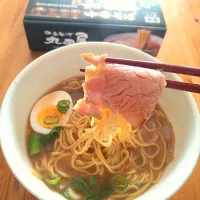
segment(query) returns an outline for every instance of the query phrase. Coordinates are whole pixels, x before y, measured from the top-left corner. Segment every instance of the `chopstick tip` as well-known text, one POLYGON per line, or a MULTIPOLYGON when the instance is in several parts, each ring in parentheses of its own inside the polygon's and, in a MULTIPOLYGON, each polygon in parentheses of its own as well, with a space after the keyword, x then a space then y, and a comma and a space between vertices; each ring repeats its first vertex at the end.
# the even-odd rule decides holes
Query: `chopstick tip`
POLYGON ((85 72, 85 69, 81 68, 80 67, 80 72, 85 72))

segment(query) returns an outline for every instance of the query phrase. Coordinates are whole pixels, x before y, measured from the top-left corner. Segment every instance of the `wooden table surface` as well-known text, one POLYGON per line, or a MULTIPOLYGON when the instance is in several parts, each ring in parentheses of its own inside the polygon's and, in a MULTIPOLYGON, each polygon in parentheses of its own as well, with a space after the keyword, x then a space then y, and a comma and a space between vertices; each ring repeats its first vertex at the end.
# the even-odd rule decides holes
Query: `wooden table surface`
MULTIPOLYGON (((158 57, 162 62, 195 66, 200 67, 200 0, 160 0, 166 21, 168 30, 159 53, 158 57)), ((30 62, 42 54, 42 52, 32 52, 29 50, 23 26, 23 17, 27 4, 28 0, 1 0, 0 7, 0 103, 1 103, 8 87, 17 74, 30 62)), ((10 171, 0 149, 0 200, 35 200, 36 198, 31 195, 15 178, 10 171)), ((184 185, 170 200, 200 200, 200 159, 193 173, 189 179, 184 185)), ((181 76, 182 79, 187 82, 196 83, 200 84, 200 78, 187 76, 181 76)), ((193 95, 200 110, 200 95, 194 93, 193 95)))

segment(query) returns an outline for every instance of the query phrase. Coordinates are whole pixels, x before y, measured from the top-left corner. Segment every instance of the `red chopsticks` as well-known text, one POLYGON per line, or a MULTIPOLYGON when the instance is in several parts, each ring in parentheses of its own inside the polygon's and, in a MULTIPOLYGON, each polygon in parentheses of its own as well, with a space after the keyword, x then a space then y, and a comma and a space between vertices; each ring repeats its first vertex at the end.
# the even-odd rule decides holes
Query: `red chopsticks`
MULTIPOLYGON (((107 56, 106 61, 107 63, 120 64, 132 66, 158 70, 162 71, 167 72, 182 74, 195 76, 199 76, 200 78, 200 68, 196 67, 189 67, 178 65, 173 65, 160 63, 143 61, 137 60, 124 59, 108 57, 107 56)), ((167 84, 166 87, 168 88, 191 92, 200 93, 200 85, 196 84, 187 83, 174 81, 168 80, 166 80, 167 84)), ((80 69, 81 72, 85 72, 85 69, 80 69)))

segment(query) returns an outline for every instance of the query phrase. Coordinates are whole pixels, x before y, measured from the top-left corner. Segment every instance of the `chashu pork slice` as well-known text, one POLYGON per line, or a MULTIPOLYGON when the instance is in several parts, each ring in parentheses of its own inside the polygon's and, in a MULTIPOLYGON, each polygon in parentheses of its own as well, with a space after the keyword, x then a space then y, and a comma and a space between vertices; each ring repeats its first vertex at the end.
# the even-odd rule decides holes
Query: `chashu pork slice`
POLYGON ((84 98, 79 100, 74 107, 76 111, 88 116, 94 117, 100 120, 102 111, 105 108, 109 108, 113 114, 120 114, 133 126, 139 128, 152 114, 158 102, 159 97, 166 85, 165 76, 159 71, 124 65, 112 64, 105 63, 106 55, 96 56, 92 54, 84 54, 80 56, 87 62, 92 65, 86 67, 85 74, 85 83, 83 84, 84 92, 84 98))

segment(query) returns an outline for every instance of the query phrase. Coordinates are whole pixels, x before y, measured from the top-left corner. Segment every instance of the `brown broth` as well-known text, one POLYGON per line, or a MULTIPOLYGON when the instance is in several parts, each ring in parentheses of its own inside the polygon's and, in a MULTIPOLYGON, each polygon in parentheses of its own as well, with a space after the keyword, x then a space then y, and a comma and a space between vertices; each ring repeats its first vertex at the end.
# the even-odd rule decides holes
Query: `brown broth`
MULTIPOLYGON (((155 131, 159 131, 163 136, 165 140, 167 147, 167 154, 165 164, 165 166, 173 160, 174 156, 175 137, 174 134, 172 126, 170 122, 167 118, 160 106, 157 106, 156 109, 157 111, 161 111, 162 115, 157 116, 155 112, 148 122, 146 122, 146 125, 151 128, 150 120, 158 119, 162 126, 162 127, 155 131)), ((84 94, 82 89, 78 90, 68 90, 66 87, 68 80, 65 80, 55 86, 49 90, 46 94, 59 90, 63 90, 67 92, 71 95, 73 102, 74 106, 76 104, 77 100, 78 100, 83 97, 84 94)), ((60 168, 62 171, 66 171, 72 177, 84 177, 87 183, 88 181, 89 183, 89 178, 85 174, 80 172, 73 169, 70 163, 70 157, 65 160, 67 162, 61 162, 58 164, 60 168)), ((51 150, 50 151, 43 147, 42 151, 43 152, 30 158, 30 163, 34 166, 36 161, 37 161, 44 156, 48 158, 50 156, 51 150)), ((105 172, 104 176, 96 176, 97 178, 97 183, 96 185, 98 186, 103 183, 104 185, 108 184, 112 175, 111 173, 107 172, 105 172)), ((144 141, 148 143, 151 139, 152 137, 152 133, 143 128, 141 130, 141 134, 143 138, 144 141)), ((162 147, 159 154, 154 161, 155 166, 159 164, 161 162, 163 155, 163 150, 162 147)), ((33 131, 28 120, 26 134, 26 143, 28 147, 28 138, 31 132, 33 131)), ((151 154, 155 153, 156 149, 152 148, 147 148, 146 151, 147 153, 151 154)), ((80 77, 76 77, 72 78, 75 79, 79 80, 82 84, 84 81, 84 77, 82 76, 80 77)), ((53 187, 53 189, 60 193, 62 193, 63 190, 58 187, 53 187)), ((99 187, 95 187, 94 189, 96 195, 99 191, 99 187)), ((131 150, 133 154, 137 157, 137 151, 135 151, 131 150)), ((125 172, 131 169, 126 167, 124 172, 125 172)), ((143 167, 145 168, 141 171, 138 171, 138 173, 143 173, 141 172, 147 168, 143 167)), ((162 144, 162 142, 159 138, 158 143, 162 144)), ((158 173, 154 173, 154 176, 158 176, 158 173)), ((65 178, 64 180, 63 178, 62 182, 66 182, 65 178)), ((93 170, 91 167, 91 171, 93 170)), ((50 146, 53 145, 52 143, 50 146)), ((140 162, 139 159, 138 162, 140 162)))

